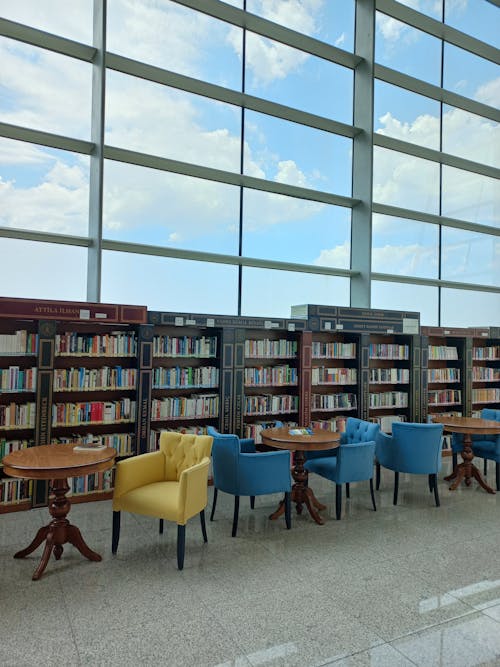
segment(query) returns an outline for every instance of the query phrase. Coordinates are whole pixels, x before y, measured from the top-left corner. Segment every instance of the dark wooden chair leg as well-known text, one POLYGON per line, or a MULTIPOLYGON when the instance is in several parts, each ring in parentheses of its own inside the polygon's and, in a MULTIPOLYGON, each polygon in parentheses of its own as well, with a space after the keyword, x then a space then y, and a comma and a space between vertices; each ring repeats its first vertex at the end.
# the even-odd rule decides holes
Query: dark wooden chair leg
POLYGON ((432 479, 432 484, 434 492, 434 496, 436 505, 438 507, 440 506, 440 502, 438 490, 437 475, 438 474, 433 474, 431 475, 432 479))
POLYGON ((255 508, 255 496, 250 496, 250 506, 252 510, 255 508))
POLYGON ((453 452, 452 455, 452 465, 453 469, 455 469, 458 463, 458 456, 456 452, 453 452))
POLYGON ((159 521, 159 534, 163 534, 164 530, 164 521, 165 520, 161 519, 159 521))
POLYGON ((239 496, 235 496, 234 505, 233 521, 232 532, 232 537, 235 537, 237 533, 238 524, 239 508, 239 496))
POLYGON ((395 471, 394 483, 393 504, 393 505, 397 505, 398 496, 399 482, 399 472, 395 471))
POLYGON ((374 494, 373 478, 370 478, 369 482, 370 486, 370 491, 372 503, 374 511, 377 511, 377 509, 374 494))
POLYGON ((483 461, 483 472, 484 476, 487 476, 487 469, 488 459, 484 458, 483 461))
POLYGON ((284 501, 285 505, 285 520, 287 529, 291 529, 291 494, 290 492, 286 492, 284 501))
POLYGON ((428 475, 428 480, 429 492, 432 492, 433 490, 433 475, 431 474, 428 475))
POLYGON ((215 511, 216 507, 218 491, 216 487, 214 487, 213 498, 212 508, 210 517, 210 521, 213 521, 215 511))
POLYGON ((202 533, 204 542, 206 543, 208 542, 206 530, 205 513, 203 509, 200 513, 200 520, 202 533))
POLYGON ((112 554, 116 554, 118 546, 120 534, 120 527, 121 511, 113 511, 112 537, 112 554))
POLYGON ((349 499, 350 499, 350 484, 348 483, 346 483, 346 498, 349 499))
POLYGON ((342 496, 342 485, 340 484, 336 484, 336 520, 340 520, 341 516, 342 496))
POLYGON ((379 490, 380 485, 381 471, 381 466, 379 462, 376 462, 376 490, 379 490))
POLYGON ((185 531, 186 525, 178 525, 177 536, 177 559, 178 569, 182 571, 184 563, 185 547, 185 531))

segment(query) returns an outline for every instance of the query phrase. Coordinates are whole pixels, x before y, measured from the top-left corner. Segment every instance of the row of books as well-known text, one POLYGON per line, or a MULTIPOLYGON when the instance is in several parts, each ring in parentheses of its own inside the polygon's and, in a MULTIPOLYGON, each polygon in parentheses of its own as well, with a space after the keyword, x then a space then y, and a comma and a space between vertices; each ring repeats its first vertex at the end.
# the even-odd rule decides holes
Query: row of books
POLYGON ((288 365, 276 365, 278 366, 260 367, 251 367, 245 368, 244 377, 245 386, 257 386, 264 385, 268 386, 291 385, 296 385, 298 381, 298 374, 297 369, 288 365))
POLYGON ((338 393, 334 394, 312 394, 311 409, 317 411, 323 411, 343 409, 350 410, 357 408, 357 396, 353 393, 338 393))
POLYGON ((430 383, 453 382, 459 382, 461 378, 460 369, 456 368, 441 368, 437 369, 428 369, 427 374, 429 384, 430 383))
POLYGON ((73 443, 77 444, 96 443, 101 446, 110 447, 115 449, 119 457, 129 456, 135 454, 134 437, 132 433, 116 433, 95 435, 97 434, 88 433, 84 435, 76 434, 65 437, 54 438, 54 442, 65 443, 73 443))
POLYGON ((104 366, 98 369, 81 367, 80 368, 60 369, 54 370, 54 376, 53 387, 54 391, 85 391, 105 389, 135 389, 137 380, 137 369, 118 366, 114 367, 104 366))
POLYGON ((217 337, 213 336, 208 337, 204 336, 186 336, 178 337, 166 335, 158 335, 153 337, 153 355, 156 357, 191 357, 208 358, 217 356, 217 337))
POLYGON ((75 332, 67 332, 63 334, 57 334, 55 338, 55 351, 56 355, 81 355, 104 356, 135 356, 137 353, 137 338, 135 332, 125 332, 117 331, 100 335, 96 334, 83 334, 75 332))
POLYGON ((136 402, 128 398, 124 398, 114 401, 98 401, 71 403, 57 403, 52 406, 52 426, 63 426, 76 425, 88 423, 108 423, 127 422, 135 420, 136 402))
POLYGON ((297 396, 285 394, 286 395, 280 395, 263 394, 263 395, 245 396, 244 413, 247 416, 255 415, 276 414, 281 413, 285 414, 297 412, 299 402, 297 396))
POLYGON ((37 367, 23 369, 18 366, 11 366, 7 369, 0 369, 0 390, 3 391, 19 392, 28 391, 34 392, 36 389, 37 367))
POLYGON ((111 491, 113 487, 113 469, 106 470, 108 471, 94 473, 83 476, 70 478, 68 481, 70 490, 68 495, 82 495, 90 493, 111 491))
POLYGON ((476 381, 492 382, 496 381, 500 382, 500 368, 487 367, 481 366, 473 366, 473 380, 476 381))
MULTIPOLYGON (((276 427, 277 424, 275 420, 267 420, 265 421, 257 421, 252 423, 248 423, 244 424, 243 437, 246 438, 253 438, 255 443, 258 444, 262 443, 262 439, 261 435, 263 430, 276 427)), ((298 424, 294 421, 287 421, 285 422, 281 422, 282 425, 288 427, 296 427, 298 424)))
POLYGON ((27 448, 35 443, 31 440, 24 439, 10 440, 4 438, 0 438, 0 460, 5 456, 11 452, 16 451, 27 448))
POLYGON ((0 480, 0 504, 12 504, 22 502, 30 499, 32 495, 33 484, 33 480, 15 479, 4 478, 0 480))
POLYGON ((409 384, 410 373, 409 369, 391 368, 371 368, 369 375, 369 383, 392 384, 409 384))
POLYGON ((458 352, 457 347, 453 346, 442 346, 428 345, 428 355, 430 360, 458 360, 458 352))
POLYGON ((328 430, 334 432, 344 432, 346 429, 346 424, 348 417, 339 415, 331 418, 327 420, 320 420, 316 419, 311 422, 311 427, 316 428, 320 428, 324 430, 328 430))
POLYGON ((385 359, 404 360, 408 360, 409 356, 409 345, 374 343, 369 344, 369 355, 370 359, 385 359))
POLYGON ((15 428, 34 428, 35 424, 36 410, 36 405, 33 401, 25 404, 19 404, 12 402, 10 404, 0 405, 0 428, 6 429, 15 428))
POLYGON ((247 339, 244 348, 246 358, 295 358, 297 355, 297 341, 284 339, 274 340, 265 339, 259 340, 247 339))
POLYGON ((328 359, 354 359, 356 356, 356 343, 329 342, 313 341, 312 346, 312 357, 315 359, 319 359, 323 358, 328 359))
POLYGON ((160 399, 153 399, 151 403, 151 421, 157 421, 180 418, 201 418, 210 419, 218 417, 219 411, 219 398, 218 394, 200 394, 187 397, 167 397, 160 399))
POLYGON ((473 360, 483 360, 485 359, 490 360, 496 360, 500 359, 500 346, 473 347, 473 360))
POLYGON ((496 403, 500 402, 500 388, 492 388, 476 389, 476 388, 472 390, 472 401, 475 403, 496 403))
POLYGON ((38 335, 34 333, 29 333, 25 330, 20 330, 12 334, 0 334, 0 355, 36 355, 38 351, 38 335))
POLYGON ((182 367, 176 366, 171 368, 167 368, 157 367, 153 369, 153 377, 152 375, 153 388, 159 389, 198 388, 216 388, 219 383, 219 369, 214 366, 192 367, 182 367))
POLYGON ((384 408, 391 407, 404 408, 408 407, 408 392, 392 391, 387 392, 369 393, 369 408, 384 408))
POLYGON ((428 393, 428 405, 440 405, 457 404, 461 403, 462 398, 462 394, 461 390, 453 389, 444 389, 440 390, 430 390, 428 393))
POLYGON ((312 367, 311 379, 312 385, 331 384, 335 384, 348 385, 357 383, 357 370, 354 368, 338 368, 312 367))

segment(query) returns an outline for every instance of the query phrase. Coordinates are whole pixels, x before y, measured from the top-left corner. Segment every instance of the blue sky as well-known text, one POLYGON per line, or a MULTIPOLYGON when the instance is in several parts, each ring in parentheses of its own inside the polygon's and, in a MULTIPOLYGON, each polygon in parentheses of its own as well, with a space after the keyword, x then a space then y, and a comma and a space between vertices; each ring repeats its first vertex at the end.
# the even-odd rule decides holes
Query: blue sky
MULTIPOLYGON (((113 239, 232 254, 238 253, 239 190, 235 187, 111 162, 105 164, 104 195, 104 237, 113 239)), ((106 142, 112 145, 235 172, 239 172, 241 111, 235 107, 112 72, 107 77, 106 142)), ((241 88, 242 30, 167 1, 112 0, 108 10, 108 50, 237 90, 241 88)), ((79 235, 87 234, 89 157, 0 139, 0 225, 79 235)), ((0 37, 0 121, 84 139, 90 139, 90 65, 0 37)), ((252 257, 348 268, 350 247, 350 209, 246 190, 243 199, 243 254, 252 257)), ((351 196, 351 140, 249 111, 245 115, 244 174, 351 196)), ((167 310, 185 309, 234 313, 234 267, 149 259, 108 252, 103 263, 103 300, 142 303, 167 310), (150 290, 152 265, 165 284, 177 283, 177 292, 166 301, 164 289, 150 290), (199 284, 218 290, 219 298, 200 298, 199 284)), ((250 33, 247 40, 246 92, 346 123, 352 123, 352 71, 250 33)), ((444 198, 439 203, 439 170, 435 163, 377 148, 374 157, 374 201, 426 211, 447 215, 497 227, 500 223, 498 187, 492 179, 443 168, 444 198)), ((499 167, 498 124, 450 107, 444 108, 441 137, 438 103, 382 83, 375 83, 375 131, 437 150, 442 140, 445 152, 499 167)), ((307 302, 348 304, 347 280, 244 269, 244 313, 287 316, 290 304, 307 302)), ((375 215, 373 270, 428 277, 437 277, 437 227, 375 215)), ((354 35, 354 2, 347 0, 247 0, 248 10, 343 48, 352 51, 354 35)), ((381 14, 377 18, 376 61, 439 85, 441 49, 440 41, 381 14)), ((500 282, 500 253, 498 237, 451 230, 444 235, 443 278, 491 284, 500 282)), ((37 0, 0 0, 0 15, 84 42, 91 43, 91 0, 73 0, 71 13, 63 0, 45 0, 43 12, 37 0)), ((445 46, 444 77, 446 88, 495 107, 500 101, 499 67, 449 45, 445 46)), ((47 283, 22 279, 12 254, 0 274, 17 278, 8 293, 19 296, 45 296, 55 291, 54 298, 85 299, 82 277, 59 279, 62 248, 37 245, 52 268, 47 283)), ((497 45, 498 10, 484 0, 447 0, 447 22, 497 45)), ((374 288, 374 307, 396 307, 397 293, 392 286, 387 290, 374 288)), ((404 3, 439 19, 441 1, 408 0, 404 3)), ((491 317, 490 296, 475 300, 472 317, 491 317)), ((65 250, 86 271, 81 249, 65 250)), ((31 257, 33 245, 20 243, 23 254, 31 257)), ((427 308, 429 320, 436 319, 437 308, 427 308)), ((16 247, 16 242, 1 240, 6 249, 16 247)))

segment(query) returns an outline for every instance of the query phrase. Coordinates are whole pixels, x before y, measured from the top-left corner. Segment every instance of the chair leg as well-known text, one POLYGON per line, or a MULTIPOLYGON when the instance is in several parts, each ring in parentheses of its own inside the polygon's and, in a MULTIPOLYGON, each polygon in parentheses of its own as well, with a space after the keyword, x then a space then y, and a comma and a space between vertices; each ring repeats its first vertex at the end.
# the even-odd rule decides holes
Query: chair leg
POLYGON ((286 491, 285 496, 285 520, 287 529, 291 529, 291 493, 286 491))
POLYGON ((342 485, 340 484, 336 484, 336 520, 340 520, 341 516, 342 494, 342 485))
POLYGON ((393 504, 393 505, 397 505, 398 496, 399 482, 399 472, 395 471, 394 483, 393 504))
POLYGON ((369 482, 370 486, 370 491, 372 503, 374 511, 377 511, 377 509, 374 495, 373 478, 370 478, 369 482))
POLYGON ((112 554, 116 554, 118 546, 120 534, 120 527, 121 511, 113 511, 112 537, 112 554))
POLYGON ((428 475, 428 480, 429 492, 432 492, 433 490, 433 475, 431 474, 428 475))
POLYGON ((250 496, 250 506, 252 510, 255 508, 255 496, 250 496))
POLYGON ((178 569, 182 571, 184 563, 185 545, 185 530, 186 526, 178 524, 177 531, 177 559, 178 569))
POLYGON ((208 542, 206 530, 205 513, 203 509, 200 513, 200 520, 202 533, 204 542, 206 543, 208 542))
POLYGON ((379 490, 380 485, 381 471, 381 467, 379 462, 376 462, 376 490, 379 490))
POLYGON ((434 494, 435 502, 437 507, 441 506, 440 505, 439 493, 438 492, 437 474, 433 474, 429 476, 432 477, 432 483, 434 494))
POLYGON ((500 462, 496 462, 496 490, 499 491, 500 491, 500 462))
POLYGON ((484 476, 487 476, 487 465, 488 461, 485 457, 483 460, 483 472, 484 476))
POLYGON ((159 521, 159 533, 162 534, 163 534, 164 530, 164 521, 165 520, 161 519, 159 521))
POLYGON ((346 483, 346 498, 349 499, 350 499, 350 484, 348 483, 346 483))
POLYGON ((239 510, 239 496, 235 496, 234 505, 233 521, 232 532, 232 537, 235 537, 237 533, 238 522, 239 510))
POLYGON ((452 465, 453 469, 455 469, 458 463, 458 456, 456 452, 453 452, 452 455, 452 465))
POLYGON ((210 517, 210 521, 213 521, 215 511, 216 507, 218 491, 216 487, 214 487, 213 500, 211 513, 210 517))

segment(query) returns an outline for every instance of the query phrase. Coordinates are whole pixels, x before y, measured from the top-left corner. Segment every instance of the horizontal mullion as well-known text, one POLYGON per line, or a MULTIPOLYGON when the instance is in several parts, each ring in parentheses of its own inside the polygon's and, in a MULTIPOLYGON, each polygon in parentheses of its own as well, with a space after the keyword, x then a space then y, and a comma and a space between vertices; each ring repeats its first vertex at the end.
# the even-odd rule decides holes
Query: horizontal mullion
POLYGON ((418 285, 445 288, 494 293, 500 294, 500 287, 480 284, 467 283, 435 279, 418 278, 403 275, 399 275, 371 272, 371 279, 380 281, 418 285))
POLYGON ((150 168, 204 179, 252 189, 291 196, 297 198, 309 200, 351 208, 359 203, 359 200, 329 193, 276 182, 194 164, 109 146, 104 146, 104 158, 150 168))
POLYGON ((376 9, 396 19, 423 31, 445 41, 496 63, 500 62, 500 50, 493 46, 483 41, 473 37, 447 24, 419 12, 408 6, 394 0, 376 0, 376 9))
POLYGON ((419 211, 415 211, 379 203, 373 203, 372 212, 385 215, 434 224, 442 225, 474 232, 496 236, 500 236, 500 228, 469 222, 463 220, 436 215, 419 211))
POLYGON ((426 82, 382 65, 374 64, 374 74, 375 78, 383 81, 422 95, 443 103, 495 121, 500 123, 500 109, 484 104, 440 87, 426 82))
POLYGON ((468 171, 497 179, 500 179, 500 170, 490 166, 445 153, 422 146, 394 138, 374 132, 373 139, 374 146, 380 147, 432 161, 456 168, 468 171))
POLYGON ((96 48, 34 28, 12 21, 0 17, 0 35, 20 41, 25 43, 88 62, 92 62, 96 53, 96 48))
POLYGON ((91 243, 89 238, 76 236, 59 234, 15 228, 0 227, 0 237, 22 240, 43 242, 50 243, 83 247, 89 247, 91 243))
POLYGON ((45 146, 74 152, 82 154, 89 155, 94 151, 95 145, 91 142, 72 138, 32 129, 22 127, 0 122, 0 136, 7 138, 18 140, 45 146))
POLYGON ((230 265, 291 271, 296 272, 348 277, 357 276, 358 272, 345 269, 337 269, 330 267, 262 259, 197 251, 184 250, 176 248, 156 246, 103 239, 102 246, 103 250, 140 254, 214 263, 230 265))
POLYGON ((195 94, 273 116, 351 138, 357 135, 362 130, 327 118, 253 96, 217 85, 199 80, 115 54, 109 52, 106 57, 106 68, 126 74, 195 94))
POLYGON ((222 20, 260 35, 269 38, 319 57, 353 69, 362 61, 360 57, 319 40, 250 13, 215 0, 205 0, 201 3, 197 0, 173 0, 179 4, 222 20))

